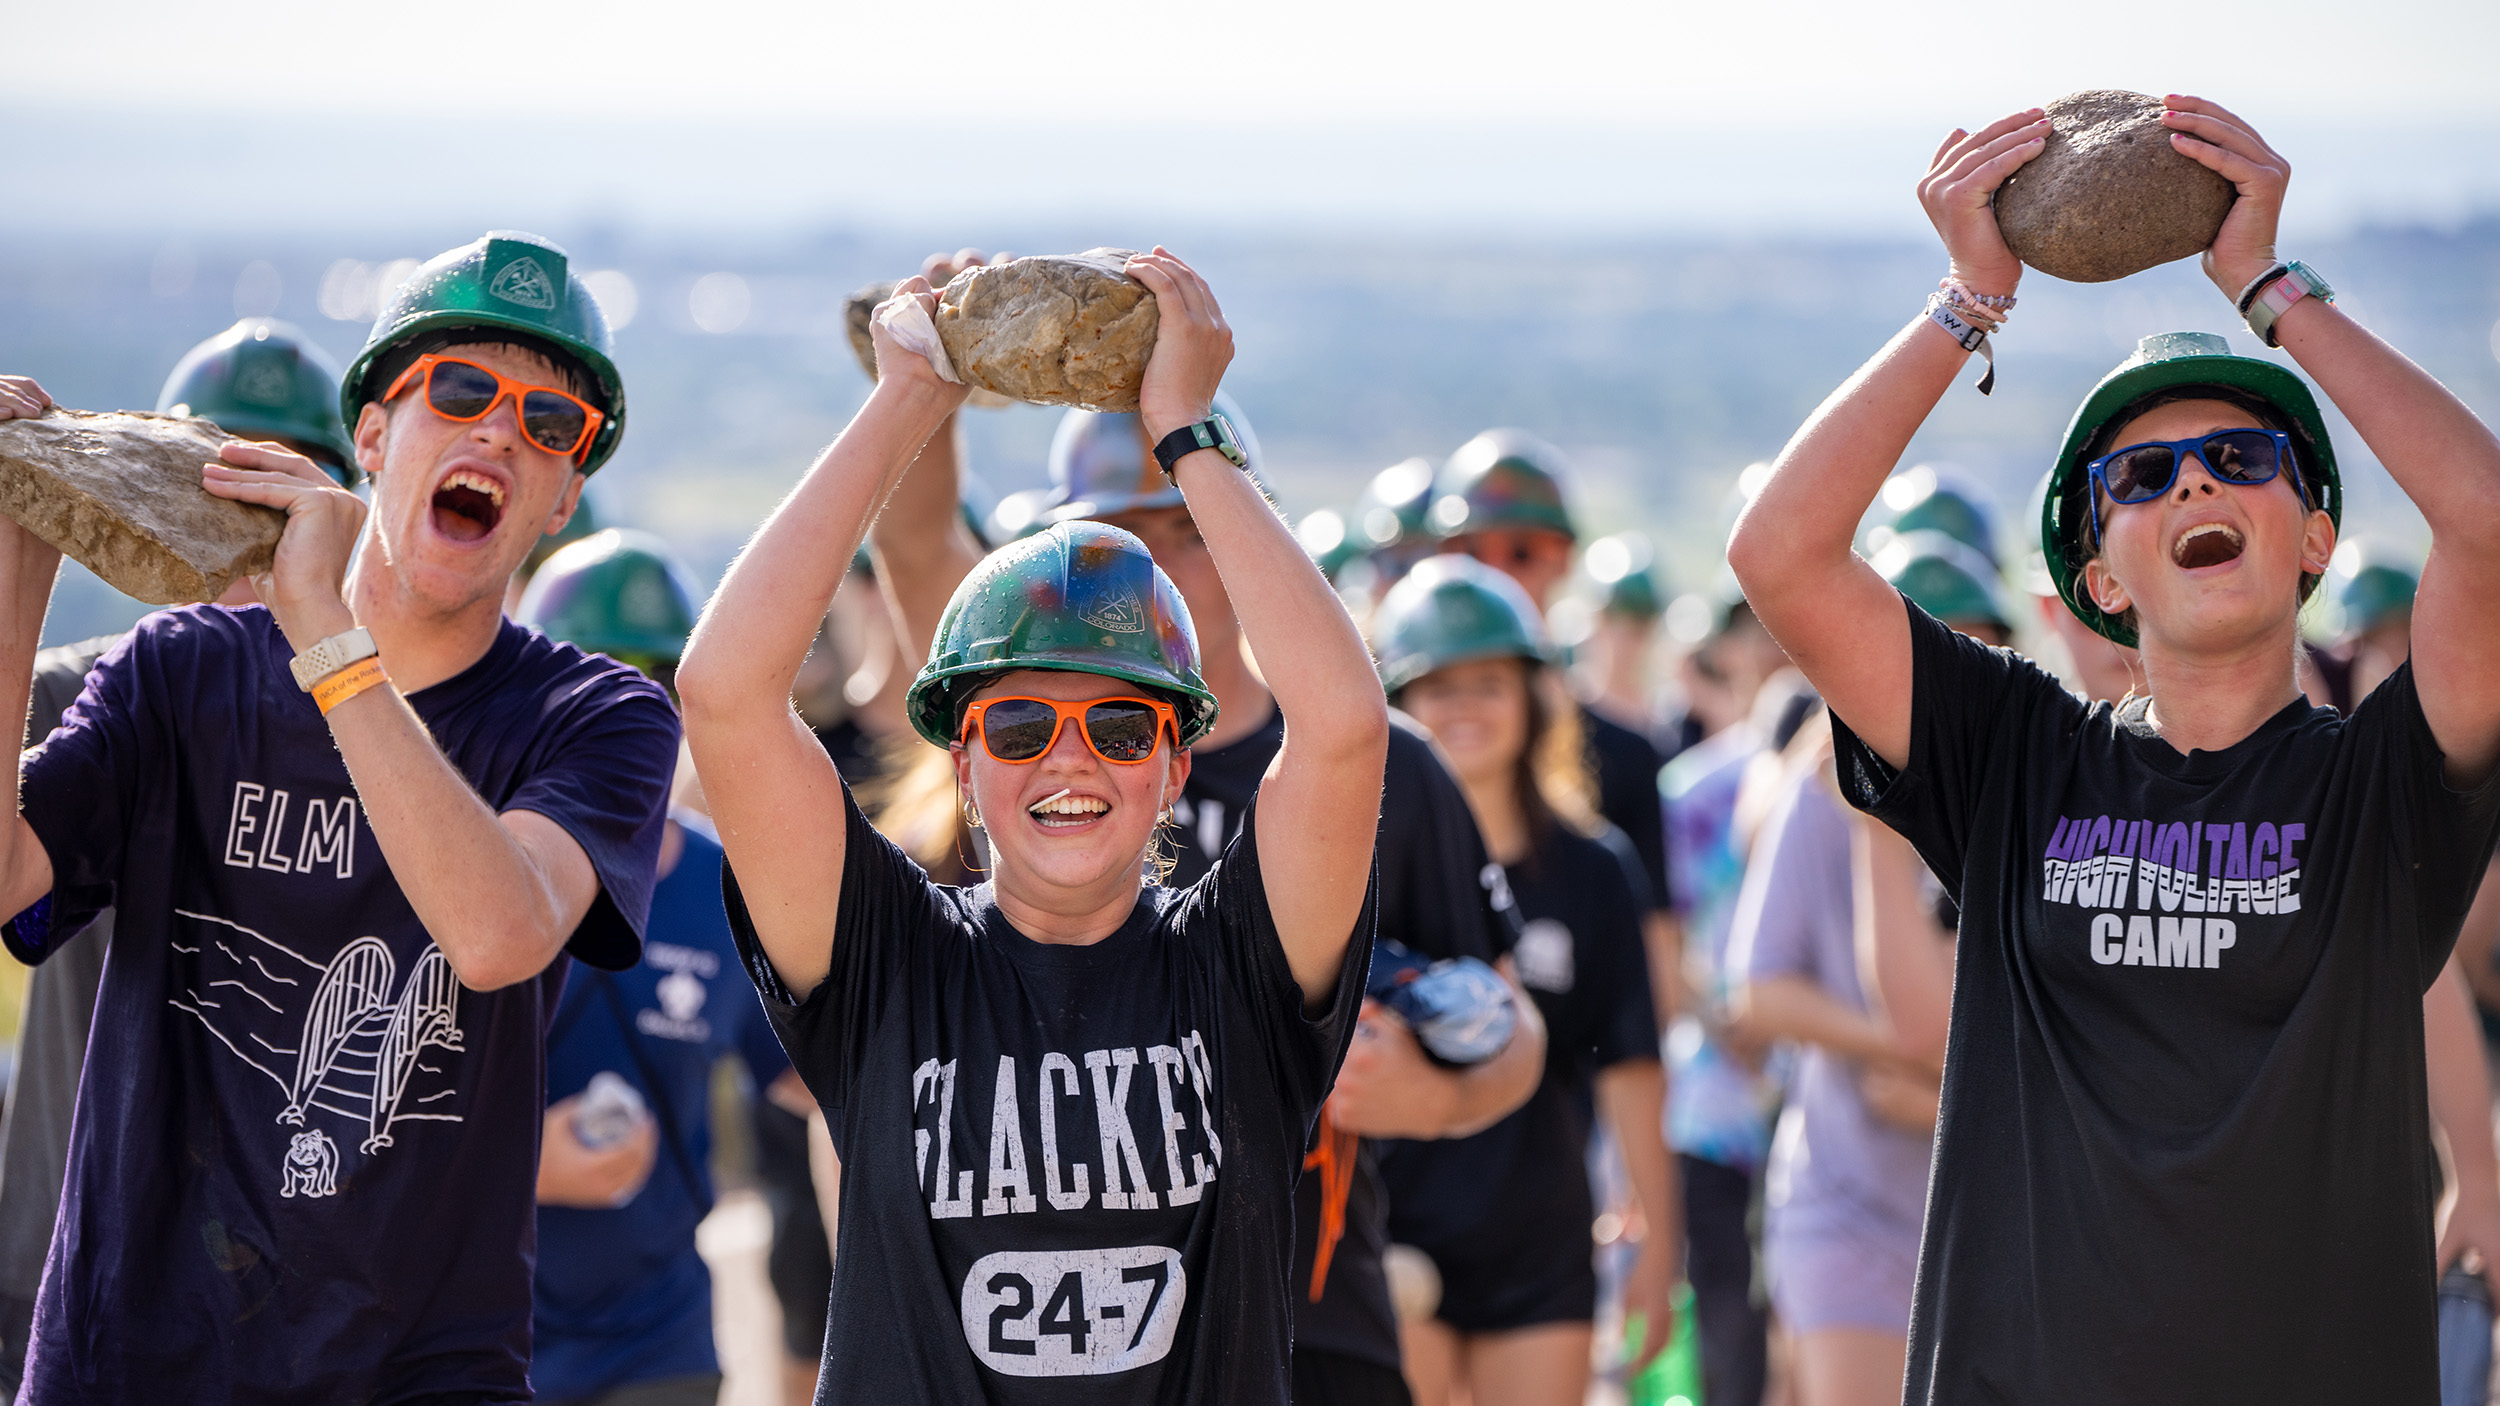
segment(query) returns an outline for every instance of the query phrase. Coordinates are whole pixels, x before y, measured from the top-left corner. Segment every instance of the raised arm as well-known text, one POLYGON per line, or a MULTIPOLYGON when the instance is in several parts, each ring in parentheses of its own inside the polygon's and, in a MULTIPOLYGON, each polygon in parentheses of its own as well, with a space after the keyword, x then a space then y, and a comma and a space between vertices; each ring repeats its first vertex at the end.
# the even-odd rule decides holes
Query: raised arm
MULTIPOLYGON (((1814 412, 1779 455, 1770 479, 1739 520, 1728 546, 1728 559, 1753 610, 1840 718, 1887 763, 1906 767, 1910 732, 1911 664, 1907 619, 1898 594, 1853 553, 1857 522, 1969 355, 1954 336, 1920 314, 1814 412)), ((1978 294, 2011 295, 2022 271, 1998 231, 1990 198, 1998 184, 2041 150, 2048 124, 2037 109, 2008 116, 1975 135, 1956 129, 1939 149, 1920 188, 1920 199, 1947 246, 1950 273, 1978 294)))
MULTIPOLYGON (((34 658, 39 649, 42 627, 61 559, 60 552, 11 519, 0 517, 0 711, 23 732, 30 701, 34 658)), ((11 803, 6 824, 0 826, 0 919, 19 913, 49 893, 53 879, 49 856, 19 807, 18 768, 10 766, 11 803)), ((32 378, 0 375, 0 420, 38 417, 54 402, 32 378)))
MULTIPOLYGON (((926 443, 874 519, 868 539, 880 586, 907 658, 924 659, 952 593, 984 555, 961 518, 961 440, 956 416, 951 414, 926 443)), ((966 249, 953 256, 931 255, 922 272, 933 286, 941 287, 957 273, 984 261, 978 252, 966 249)))
MULTIPOLYGON (((2434 539, 2413 607, 2413 668, 2423 712, 2444 753, 2451 782, 2470 786, 2500 762, 2500 616, 2488 608, 2500 585, 2500 439, 2437 380, 2330 303, 2306 297, 2284 311, 2273 329, 2281 345, 2350 420, 2361 438, 2422 513, 2434 539)), ((2239 197, 2204 262, 2207 273, 2232 300, 2274 265, 2276 232, 2290 168, 2241 118, 2205 99, 2173 94, 2164 117, 2175 148, 2233 182, 2239 197)))
MULTIPOLYGON (((1285 738, 1262 784, 1256 813, 1257 843, 1268 903, 1293 974, 1310 1004, 1323 1003, 1332 992, 1368 886, 1389 728, 1387 707, 1368 650, 1334 592, 1248 477, 1213 450, 1201 449, 1179 460, 1173 472, 1285 721, 1285 738)), ((1128 270, 1158 296, 1160 330, 1141 393, 1141 415, 1151 442, 1206 418, 1232 350, 1232 335, 1208 286, 1192 269, 1160 248, 1131 262, 1128 270)))
MULTIPOLYGON (((846 852, 847 819, 837 772, 790 702, 791 687, 871 515, 966 392, 939 379, 924 358, 893 345, 881 324, 875 330, 880 378, 867 403, 745 547, 709 603, 686 651, 677 679, 688 742, 759 941, 785 986, 803 999, 830 971, 832 935, 846 852)), ((896 293, 934 303, 925 280, 913 279, 896 293)))

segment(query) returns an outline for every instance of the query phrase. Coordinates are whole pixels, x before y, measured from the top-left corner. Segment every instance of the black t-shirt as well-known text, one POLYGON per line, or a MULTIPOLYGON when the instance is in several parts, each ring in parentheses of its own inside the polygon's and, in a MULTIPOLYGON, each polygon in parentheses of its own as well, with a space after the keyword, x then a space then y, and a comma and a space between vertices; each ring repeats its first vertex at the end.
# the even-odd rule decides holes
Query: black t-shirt
MULTIPOLYGON (((544 1102, 544 1031, 568 967, 559 957, 537 976, 485 993, 462 986, 393 875, 326 722, 286 668, 292 650, 265 609, 197 606, 151 614, 95 666, 58 729, 21 760, 24 814, 52 861, 54 893, 8 924, 8 948, 24 961, 44 961, 109 903, 117 921, 97 999, 55 1235, 43 1278, 26 1378, 29 1400, 393 1402, 438 1396, 497 1401, 528 1398, 535 1158, 544 1102)), ((406 698, 443 754, 490 809, 544 815, 580 843, 602 886, 568 950, 601 966, 632 966, 639 952, 679 733, 665 694, 636 672, 506 621, 479 662, 406 698)))
POLYGON ((1382 1159, 1393 1237, 1448 1262, 1543 1264, 1558 1257, 1588 1262, 1592 1200, 1584 1160, 1594 1076, 1612 1064, 1661 1056, 1640 919, 1645 909, 1637 861, 1613 830, 1593 839, 1555 826, 1527 860, 1504 870, 1524 926, 1511 955, 1548 1028, 1545 1074, 1527 1103, 1482 1133, 1464 1139, 1390 1143, 1382 1159))
MULTIPOLYGON (((1466 956, 1489 962, 1509 951, 1519 927, 1500 868, 1491 864, 1464 795, 1421 726, 1393 710, 1376 855, 1379 935, 1435 960, 1466 956)), ((1344 1164, 1346 1146, 1323 1135, 1297 1188, 1294 1270, 1295 1345, 1397 1368, 1401 1364, 1397 1326, 1382 1260, 1388 1242, 1386 1201, 1381 1189, 1375 1144, 1363 1140, 1344 1164), (1329 1251, 1325 1274, 1317 1274, 1323 1239, 1329 1251)), ((1191 776, 1175 815, 1178 856, 1175 881, 1195 879, 1237 830, 1240 817, 1283 740, 1282 716, 1273 712, 1262 728, 1220 749, 1195 750, 1191 776)))
POLYGON ((2431 1178, 2420 999, 2447 957, 2500 828, 2500 780, 2454 792, 2405 667, 2346 718, 2297 699, 2233 747, 2181 755, 2149 730, 2144 703, 2087 705, 2021 656, 1980 646, 1909 606, 1915 666, 1909 766, 1898 774, 1837 725, 1841 779, 1852 800, 1904 833, 1960 902, 1962 920, 1942 1105, 1910 1338, 1907 1399, 1913 1402, 2435 1401, 2431 1178))
POLYGON ((1583 705, 1578 710, 1598 788, 1598 808, 1605 820, 1619 832, 1636 857, 1645 888, 1643 899, 1648 910, 1663 911, 1671 907, 1659 775, 1665 762, 1650 739, 1583 705))
POLYGON ((824 1108, 844 1167, 833 1292, 817 1402, 1276 1403, 1286 1398, 1291 1197, 1309 1131, 1350 1037, 1366 971, 1372 918, 1368 901, 1327 1009, 1309 1019, 1268 911, 1253 828, 1246 829, 1204 879, 1186 889, 1148 888, 1122 928, 1091 946, 1040 944, 1014 930, 987 887, 940 887, 866 822, 846 792, 848 846, 828 979, 795 1003, 760 950, 733 877, 724 876, 733 935, 792 1061, 824 1108))

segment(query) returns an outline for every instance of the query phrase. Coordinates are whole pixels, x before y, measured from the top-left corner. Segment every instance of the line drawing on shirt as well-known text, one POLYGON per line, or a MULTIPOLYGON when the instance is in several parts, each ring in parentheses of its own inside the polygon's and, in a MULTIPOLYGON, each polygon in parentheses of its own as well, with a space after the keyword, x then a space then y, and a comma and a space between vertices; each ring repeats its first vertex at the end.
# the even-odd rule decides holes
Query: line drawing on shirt
MULTIPOLYGON (((300 1127, 314 1108, 361 1124, 359 1151, 369 1156, 393 1144, 393 1125, 406 1120, 463 1122, 459 1113, 418 1111, 458 1092, 454 1087, 411 1095, 411 1081, 419 1074, 441 1076, 443 1068, 418 1062, 420 1053, 429 1047, 458 1052, 465 1046, 458 1022, 459 982, 439 948, 429 943, 402 982, 391 949, 377 936, 356 937, 323 964, 253 929, 214 915, 177 909, 177 915, 224 927, 263 946, 282 967, 290 960, 317 974, 299 1019, 288 1009, 306 981, 274 972, 258 951, 240 952, 220 938, 207 943, 232 963, 212 979, 203 971, 192 990, 169 997, 169 1004, 192 1014, 237 1057, 272 1080, 286 1097, 274 1121, 300 1127), (242 1023, 206 992, 215 987, 237 987, 280 1020, 292 1023, 297 1043, 287 1048, 242 1023), (264 1060, 246 1051, 246 1041, 276 1058, 264 1060), (262 990, 255 975, 275 985, 262 990)), ((289 1152, 285 1175, 300 1194, 319 1195, 306 1148, 300 1134, 289 1152)))

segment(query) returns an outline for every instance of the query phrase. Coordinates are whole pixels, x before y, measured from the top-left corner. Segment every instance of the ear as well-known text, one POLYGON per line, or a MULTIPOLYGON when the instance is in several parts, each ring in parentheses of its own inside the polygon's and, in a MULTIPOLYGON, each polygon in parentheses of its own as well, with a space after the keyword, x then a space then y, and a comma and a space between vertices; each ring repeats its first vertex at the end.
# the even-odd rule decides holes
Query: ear
POLYGON ((953 764, 959 802, 973 798, 972 767, 972 757, 964 744, 959 741, 949 745, 950 758, 953 764))
POLYGON ((2104 613, 2115 616, 2124 614, 2132 605, 2131 597, 2126 589, 2108 569, 2103 559, 2095 558, 2085 564, 2083 577, 2087 594, 2104 613))
POLYGON ((2302 568, 2305 573, 2322 575, 2328 570, 2337 542, 2337 533, 2332 517, 2321 508, 2308 511, 2302 542, 2302 568))
POLYGON ((579 472, 572 474, 551 511, 543 534, 550 535, 562 530, 577 509, 580 497, 586 485, 587 474, 579 472))
POLYGON ((1184 789, 1192 768, 1192 754, 1187 748, 1172 747, 1168 753, 1165 793, 1167 801, 1178 798, 1184 789))
POLYGON ((361 407, 353 437, 354 455, 357 465, 369 479, 378 480, 382 474, 384 455, 383 441, 389 424, 388 414, 379 403, 370 401, 361 407))

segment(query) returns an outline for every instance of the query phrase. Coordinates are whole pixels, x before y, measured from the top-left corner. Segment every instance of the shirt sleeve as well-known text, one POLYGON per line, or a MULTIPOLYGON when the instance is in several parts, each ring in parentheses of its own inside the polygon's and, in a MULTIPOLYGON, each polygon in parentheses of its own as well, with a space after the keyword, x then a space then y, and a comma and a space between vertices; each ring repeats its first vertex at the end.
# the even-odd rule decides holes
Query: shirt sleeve
POLYGON ((2058 708, 2065 726, 2079 726, 2087 709, 2053 676, 2011 650, 1992 649, 1948 628, 1904 597, 1912 645, 1912 715, 1908 767, 1896 771, 1861 741, 1836 709, 1833 724, 1840 791, 1851 804, 1885 822, 1912 842, 1949 892, 1961 892, 1962 865, 1979 812, 1980 797, 2004 729, 2039 726, 2036 707, 2058 708))
POLYGON ((114 899, 115 887, 134 828, 148 812, 147 788, 172 775, 171 745, 160 683, 164 661, 157 633, 143 624, 97 662, 77 696, 43 742, 21 754, 21 811, 44 848, 54 873, 51 893, 0 929, 8 950, 22 961, 37 964, 81 933, 114 899))
POLYGON ((833 1110, 848 1106, 858 1071, 864 1067, 881 1008, 904 979, 914 945, 935 941, 953 930, 956 916, 944 890, 865 819, 844 781, 842 792, 847 821, 845 853, 837 910, 830 923, 831 964, 827 977, 801 1001, 789 991, 761 946, 730 862, 724 858, 722 876, 725 912, 743 964, 787 1055, 820 1103, 833 1110))
MULTIPOLYGON (((1826 847, 1814 844, 1811 827, 1803 823, 1802 808, 1811 802, 1804 789, 1820 783, 1815 773, 1805 772, 1790 778, 1757 838, 1734 913, 1729 942, 1728 966, 1739 980, 1758 981, 1784 975, 1819 979, 1815 957, 1816 914, 1811 896, 1819 891, 1828 876, 1820 870, 1835 860, 1826 847)), ((1843 866, 1849 861, 1845 852, 1838 857, 1843 866)))
POLYGON ((554 742, 546 762, 530 774, 500 809, 536 813, 558 825, 582 848, 600 879, 600 893, 566 946, 573 955, 592 966, 619 971, 636 964, 654 887, 668 796, 678 757, 679 721, 665 694, 641 675, 619 667, 583 685, 569 706, 550 714, 554 742))
POLYGON ((1592 1028, 1594 1067, 1601 1068, 1635 1059, 1659 1059, 1661 1052, 1642 924, 1647 907, 1642 898, 1642 873, 1639 860, 1620 834, 1611 831, 1601 838, 1614 862, 1598 881, 1602 894, 1599 925, 1589 942, 1596 971, 1575 980, 1586 989, 1601 994, 1604 1003, 1592 1028))
POLYGON ((2389 842, 2408 871, 2399 878, 2412 889, 2422 917, 2416 932, 2422 943, 2422 982, 2426 989, 2446 961, 2459 928, 2491 861, 2496 836, 2500 836, 2500 769, 2467 792, 2448 785, 2445 756, 2423 712, 2409 659, 2357 706, 2347 726, 2370 751, 2360 763, 2389 787, 2394 829, 2389 842))
POLYGON ((1428 739, 1410 731, 1401 714, 1392 728, 1377 849, 1380 935, 1436 960, 1470 956, 1490 963, 1515 945, 1518 929, 1516 910, 1498 866, 1492 865, 1463 793, 1428 739))
POLYGON ((1331 1086, 1350 1042, 1365 985, 1377 915, 1377 864, 1343 957, 1335 986, 1326 1004, 1316 1013, 1307 1012, 1303 991, 1293 975, 1270 911, 1256 840, 1256 799, 1224 855, 1184 898, 1177 926, 1188 932, 1211 920, 1223 973, 1257 1017, 1259 1043, 1266 1052, 1276 1088, 1305 1119, 1304 1136, 1331 1086))
POLYGON ((1637 892, 1646 912, 1671 910, 1673 884, 1667 858, 1663 804, 1659 778, 1665 764, 1652 743, 1639 733, 1584 709, 1583 716, 1598 733, 1600 804, 1607 821, 1620 831, 1636 857, 1643 883, 1637 892))

